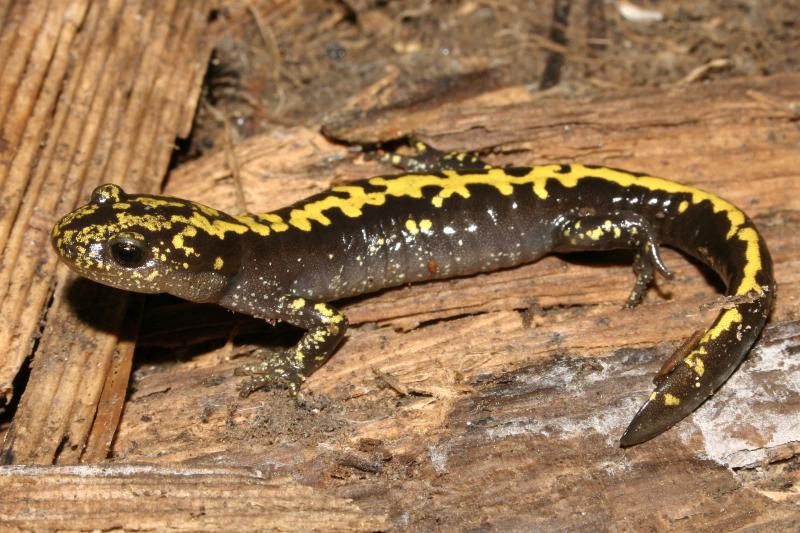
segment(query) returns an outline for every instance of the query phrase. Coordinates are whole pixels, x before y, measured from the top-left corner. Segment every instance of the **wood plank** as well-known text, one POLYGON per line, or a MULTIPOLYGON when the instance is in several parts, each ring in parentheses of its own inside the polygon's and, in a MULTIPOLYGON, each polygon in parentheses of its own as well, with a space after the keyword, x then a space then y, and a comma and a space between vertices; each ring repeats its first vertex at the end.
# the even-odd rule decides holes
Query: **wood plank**
POLYGON ((117 334, 125 314, 127 296, 120 292, 77 283, 62 265, 56 272, 57 259, 49 250, 49 231, 57 218, 77 206, 97 184, 112 180, 142 190, 157 191, 167 166, 176 134, 187 132, 187 118, 196 104, 197 86, 210 52, 207 15, 212 5, 205 0, 166 3, 134 2, 80 2, 67 0, 55 3, 40 2, 28 6, 18 26, 5 26, 3 32, 39 34, 27 55, 16 49, 6 67, 28 64, 18 87, 11 83, 0 88, 0 98, 18 118, 5 124, 3 149, 11 164, 2 166, 3 205, 15 206, 0 215, 0 298, 0 345, 8 348, 0 355, 0 389, 7 402, 16 394, 13 383, 31 352, 49 296, 54 296, 47 318, 49 326, 40 341, 28 384, 1 450, 5 461, 48 463, 53 461, 78 462, 90 437, 94 443, 89 455, 95 460, 106 455, 126 392, 127 375, 134 347, 130 342, 117 351, 117 334), (92 426, 101 397, 104 405, 116 406, 116 415, 96 426, 92 426), (84 310, 97 321, 88 324, 81 315, 82 301, 84 310))
POLYGON ((118 529, 122 530, 259 531, 374 531, 386 529, 387 523, 382 517, 366 515, 348 500, 334 497, 301 484, 289 478, 267 478, 259 470, 240 468, 143 465, 70 467, 0 467, 0 483, 6 496, 0 500, 0 518, 5 528, 24 530, 65 530, 74 531, 118 529))

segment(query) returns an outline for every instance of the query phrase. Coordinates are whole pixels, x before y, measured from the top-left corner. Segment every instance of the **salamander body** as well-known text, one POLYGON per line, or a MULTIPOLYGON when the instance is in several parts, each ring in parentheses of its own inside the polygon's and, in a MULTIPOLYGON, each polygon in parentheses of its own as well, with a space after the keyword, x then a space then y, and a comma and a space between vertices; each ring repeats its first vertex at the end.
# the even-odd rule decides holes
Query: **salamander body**
POLYGON ((694 337, 671 358, 656 379, 656 387, 633 420, 620 441, 623 446, 637 444, 659 434, 689 414, 732 374, 763 329, 776 290, 769 251, 752 222, 739 208, 713 194, 664 179, 609 168, 575 164, 495 168, 468 154, 444 154, 419 143, 417 157, 389 155, 383 158, 408 170, 403 174, 357 181, 333 188, 272 213, 233 216, 191 201, 167 197, 128 194, 115 184, 97 187, 88 203, 62 218, 52 230, 52 243, 60 258, 79 274, 110 286, 145 293, 165 292, 196 302, 210 302, 263 319, 285 321, 306 330, 297 345, 238 371, 253 376, 242 388, 245 394, 262 387, 279 384, 294 390, 330 357, 347 330, 346 317, 327 302, 403 284, 485 272, 531 262, 550 252, 621 249, 634 249, 635 284, 626 306, 636 306, 657 272, 671 276, 658 251, 661 244, 676 248, 710 266, 724 280, 731 304, 722 309, 709 329, 694 337))

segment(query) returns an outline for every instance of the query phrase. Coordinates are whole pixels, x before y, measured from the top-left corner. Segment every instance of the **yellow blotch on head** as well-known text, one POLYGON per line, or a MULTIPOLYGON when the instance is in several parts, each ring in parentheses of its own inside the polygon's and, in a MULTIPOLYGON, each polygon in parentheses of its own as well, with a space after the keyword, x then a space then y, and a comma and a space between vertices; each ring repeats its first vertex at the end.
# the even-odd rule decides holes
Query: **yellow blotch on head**
MULTIPOLYGON (((171 223, 162 216, 157 214, 134 215, 123 211, 116 214, 118 228, 124 230, 124 229, 140 227, 152 232, 156 232, 165 229, 171 229, 171 223)), ((109 223, 108 228, 113 229, 114 225, 109 223)))
POLYGON ((214 262, 213 267, 216 270, 220 270, 224 267, 224 262, 222 258, 218 256, 219 257, 216 257, 214 262))
POLYGON ((189 237, 190 238, 196 236, 197 230, 194 226, 188 225, 180 232, 174 235, 172 241, 173 247, 177 250, 183 250, 186 255, 189 256, 195 252, 194 248, 186 245, 184 238, 189 237))
POLYGON ((247 232, 249 228, 245 225, 240 223, 239 224, 216 218, 211 220, 195 210, 190 218, 179 215, 174 215, 170 217, 170 221, 176 223, 183 223, 207 234, 221 239, 225 239, 225 234, 229 232, 242 235, 247 232))
POLYGON ((153 197, 144 196, 138 197, 133 200, 138 203, 154 209, 164 207, 185 207, 187 204, 181 201, 164 198, 157 198, 153 197))

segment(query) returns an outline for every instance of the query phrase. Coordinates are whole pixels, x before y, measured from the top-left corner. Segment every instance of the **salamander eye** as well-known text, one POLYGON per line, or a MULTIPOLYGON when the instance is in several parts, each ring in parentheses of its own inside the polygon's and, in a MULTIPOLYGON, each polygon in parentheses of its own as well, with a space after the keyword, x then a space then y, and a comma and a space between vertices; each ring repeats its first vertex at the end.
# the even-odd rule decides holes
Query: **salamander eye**
POLYGON ((114 260, 120 265, 124 267, 131 268, 137 267, 143 263, 145 256, 145 242, 137 236, 129 234, 121 234, 114 237, 110 243, 111 253, 114 260))

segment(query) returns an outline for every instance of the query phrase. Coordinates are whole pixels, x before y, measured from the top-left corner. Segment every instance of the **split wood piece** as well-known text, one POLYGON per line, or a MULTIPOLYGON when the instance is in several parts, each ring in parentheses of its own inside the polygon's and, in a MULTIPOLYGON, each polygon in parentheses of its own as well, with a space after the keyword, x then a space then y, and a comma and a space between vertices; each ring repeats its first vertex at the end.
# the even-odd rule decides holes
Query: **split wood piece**
POLYGON ((208 531, 298 531, 311 529, 348 532, 387 530, 389 525, 384 516, 364 512, 346 498, 334 497, 301 484, 289 478, 267 479, 258 470, 238 468, 143 465, 96 467, 0 467, 0 490, 5 495, 0 501, 0 518, 5 528, 24 530, 62 530, 79 531, 116 529, 160 531, 175 530, 208 531))
MULTIPOLYGON (((8 402, 15 393, 12 383, 31 351, 53 284, 57 261, 50 249, 49 232, 55 220, 85 201, 94 186, 110 180, 135 190, 157 192, 171 155, 175 137, 188 135, 210 49, 208 14, 214 2, 203 0, 152 3, 115 1, 14 2, 0 37, 0 50, 12 35, 34 35, 34 46, 12 46, 0 84, 0 110, 17 117, 5 123, 3 157, 11 163, 0 167, 1 203, 7 208, 0 211, 0 345, 7 347, 0 360, 0 390, 8 402)), ((122 293, 103 289, 103 294, 94 296, 109 309, 91 325, 75 312, 98 289, 77 283, 62 265, 53 302, 32 367, 29 382, 3 446, 5 461, 49 463, 56 459, 76 463, 91 440, 91 460, 102 458, 111 441, 125 395, 133 343, 123 343, 118 351, 116 341, 128 298, 122 293), (93 427, 99 403, 115 407, 93 427)))

